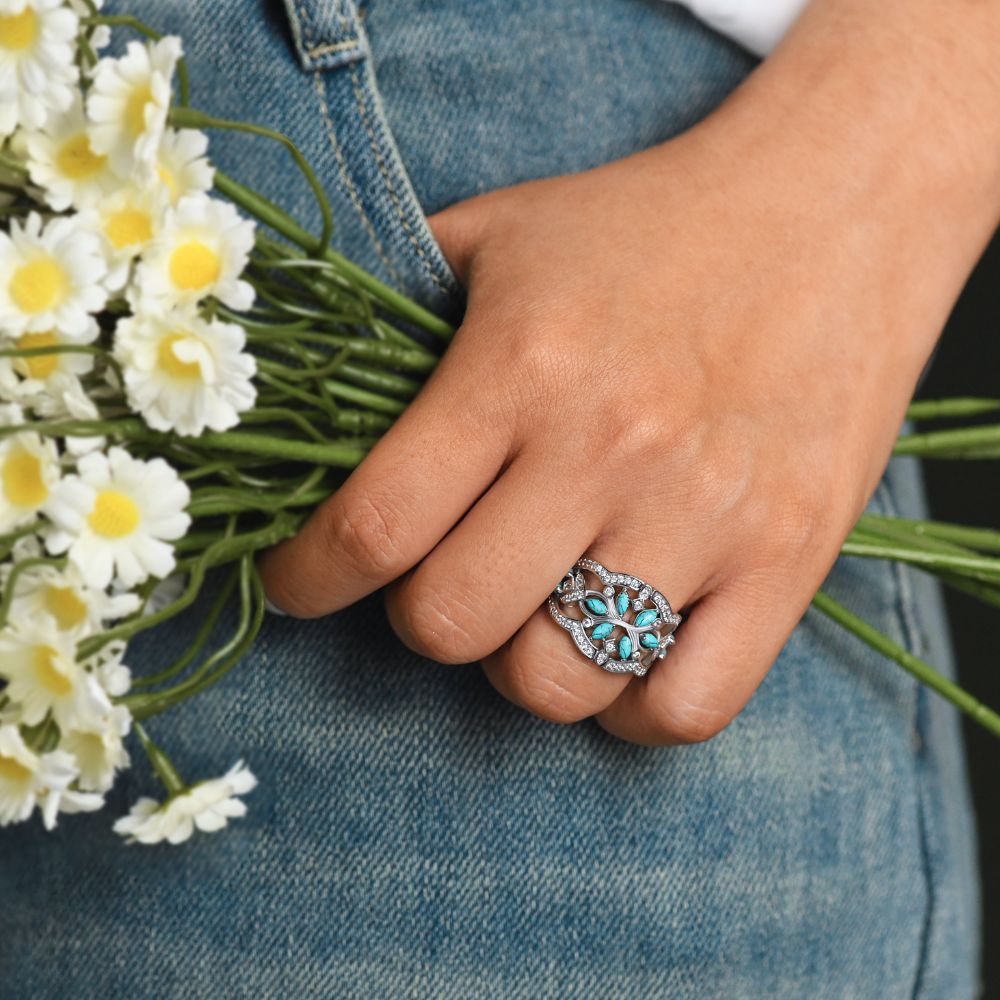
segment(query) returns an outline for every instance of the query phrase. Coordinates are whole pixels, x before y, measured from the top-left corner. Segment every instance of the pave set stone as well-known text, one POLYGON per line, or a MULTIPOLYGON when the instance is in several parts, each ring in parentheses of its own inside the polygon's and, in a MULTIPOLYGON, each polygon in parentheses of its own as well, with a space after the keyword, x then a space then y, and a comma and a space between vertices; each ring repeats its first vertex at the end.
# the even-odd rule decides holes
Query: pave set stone
POLYGON ((583 558, 567 574, 548 600, 549 611, 555 621, 570 633, 579 650, 605 670, 616 673, 628 672, 642 677, 656 660, 662 659, 675 640, 673 633, 680 621, 663 595, 633 575, 611 572, 594 560, 583 558), (587 575, 597 579, 602 588, 588 587, 587 575), (580 611, 580 617, 573 617, 566 613, 571 610, 580 611))

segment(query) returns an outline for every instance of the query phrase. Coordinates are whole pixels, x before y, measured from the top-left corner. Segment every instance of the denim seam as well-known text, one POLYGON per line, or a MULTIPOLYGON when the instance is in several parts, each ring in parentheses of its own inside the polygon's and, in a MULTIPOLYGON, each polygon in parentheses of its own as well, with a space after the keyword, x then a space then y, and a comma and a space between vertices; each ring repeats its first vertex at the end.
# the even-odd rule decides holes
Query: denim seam
POLYGON ((334 53, 338 51, 350 49, 358 46, 359 42, 358 38, 354 37, 337 43, 330 43, 309 48, 305 50, 307 56, 313 59, 321 58, 322 56, 334 53))
POLYGON ((350 67, 353 90, 359 113, 367 134, 375 161, 399 220, 409 242, 417 254, 427 274, 435 285, 442 293, 450 295, 452 290, 445 285, 437 274, 407 219, 389 170, 386 165, 367 111, 365 96, 358 77, 356 65, 350 67))
MULTIPOLYGON (((921 996, 927 967, 929 963, 934 911, 936 903, 936 892, 930 846, 932 834, 919 760, 920 749, 925 743, 922 724, 926 694, 922 685, 917 684, 912 728, 919 740, 916 753, 915 781, 917 792, 917 813, 920 855, 927 895, 925 910, 921 927, 917 963, 911 995, 916 1000, 921 996)), ((890 569, 895 585, 897 615, 902 626, 904 645, 910 652, 920 655, 924 652, 923 632, 916 620, 913 594, 908 575, 899 563, 890 563, 890 569)), ((891 516, 898 516, 891 488, 883 477, 878 487, 884 511, 891 516)))
POLYGON ((350 175, 336 132, 326 93, 322 72, 318 70, 314 73, 315 86, 321 109, 321 116, 339 171, 343 188, 357 212, 363 227, 371 240, 377 256, 397 284, 403 286, 403 279, 388 256, 371 221, 368 216, 357 192, 356 187, 350 175))

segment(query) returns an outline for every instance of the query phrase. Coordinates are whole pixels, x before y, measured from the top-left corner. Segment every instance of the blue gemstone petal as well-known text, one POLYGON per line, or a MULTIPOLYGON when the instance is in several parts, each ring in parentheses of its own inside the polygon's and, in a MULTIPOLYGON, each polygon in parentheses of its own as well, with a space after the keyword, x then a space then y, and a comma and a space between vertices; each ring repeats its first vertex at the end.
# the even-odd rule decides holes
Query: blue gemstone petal
POLYGON ((602 600, 593 597, 586 600, 586 607, 595 614, 602 615, 607 615, 608 609, 606 605, 602 600))
POLYGON ((628 610, 630 603, 627 593, 623 590, 618 595, 616 601, 616 606, 619 616, 624 616, 628 610))
POLYGON ((652 649, 658 648, 658 637, 653 633, 645 633, 640 636, 640 642, 644 647, 652 649))
POLYGON ((592 638, 596 640, 602 640, 610 636, 610 635, 614 629, 614 625, 608 622, 599 624, 593 629, 592 638))
POLYGON ((636 616, 634 623, 635 627, 644 627, 652 623, 657 617, 657 611, 649 609, 641 612, 636 616))
POLYGON ((632 642, 628 635, 621 637, 618 647, 619 656, 621 660, 626 660, 630 658, 632 654, 632 642))

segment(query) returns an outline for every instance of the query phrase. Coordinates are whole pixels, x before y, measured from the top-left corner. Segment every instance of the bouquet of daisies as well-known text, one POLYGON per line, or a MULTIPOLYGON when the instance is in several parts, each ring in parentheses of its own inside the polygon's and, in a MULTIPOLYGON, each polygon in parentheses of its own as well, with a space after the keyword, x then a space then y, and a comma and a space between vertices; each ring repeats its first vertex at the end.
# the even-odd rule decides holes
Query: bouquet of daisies
MULTIPOLYGON (((97 810, 129 758, 129 740, 144 750, 165 794, 140 800, 113 828, 134 843, 179 842, 242 815, 255 777, 241 761, 219 779, 188 783, 142 723, 205 690, 238 663, 257 635, 265 609, 254 554, 291 535, 406 406, 436 362, 435 341, 447 342, 449 326, 331 249, 332 218, 320 182, 288 138, 252 124, 222 121, 191 107, 181 44, 128 17, 102 17, 100 0, 0 0, 0 826, 27 820, 37 810, 50 830, 61 813, 97 810), (234 129, 282 143, 313 189, 323 222, 321 233, 309 233, 279 207, 210 165, 206 129, 234 129), (183 612, 197 599, 210 572, 220 581, 191 646, 174 662, 137 677, 127 668, 129 640, 183 612), (99 57, 114 27, 132 33, 123 55, 99 57), (221 645, 212 645, 219 624, 235 606, 235 625, 221 645)), ((1000 605, 1000 535, 986 530, 865 517, 844 547, 849 554, 913 562, 1000 605)), ((1000 718, 822 593, 817 606, 1000 734, 1000 718)), ((988 457, 1000 448, 998 428, 985 427, 906 438, 898 448, 918 453, 988 457)), ((965 417, 1000 408, 994 401, 945 401, 912 413, 916 417, 965 417)))

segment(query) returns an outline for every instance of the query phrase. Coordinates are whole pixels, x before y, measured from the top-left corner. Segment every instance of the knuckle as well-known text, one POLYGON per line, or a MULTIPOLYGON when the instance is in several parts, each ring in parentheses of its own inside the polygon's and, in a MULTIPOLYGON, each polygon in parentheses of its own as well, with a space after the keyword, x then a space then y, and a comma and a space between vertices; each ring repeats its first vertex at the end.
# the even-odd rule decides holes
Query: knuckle
POLYGON ((655 708, 652 728, 658 743, 666 745, 690 745, 706 742, 721 733, 732 721, 732 717, 717 708, 706 706, 682 697, 676 697, 662 703, 655 708))
POLYGON ((465 663, 475 661, 490 652, 476 636, 469 626, 476 620, 472 612, 454 597, 444 597, 440 589, 434 586, 425 586, 406 596, 400 608, 404 630, 408 642, 428 657, 442 663, 465 663))
POLYGON ((337 503, 327 519, 329 548, 338 558, 345 557, 352 566, 367 576, 395 576, 409 568, 401 545, 406 532, 399 514, 389 504, 367 493, 346 502, 337 503))
POLYGON ((515 657, 509 662, 504 692, 509 699, 533 714, 548 721, 563 725, 578 722, 594 714, 594 708, 577 693, 562 683, 555 670, 556 664, 541 664, 526 657, 515 657))

